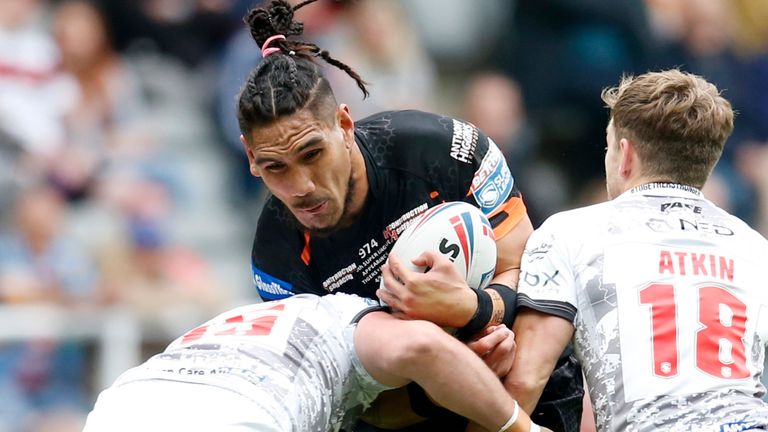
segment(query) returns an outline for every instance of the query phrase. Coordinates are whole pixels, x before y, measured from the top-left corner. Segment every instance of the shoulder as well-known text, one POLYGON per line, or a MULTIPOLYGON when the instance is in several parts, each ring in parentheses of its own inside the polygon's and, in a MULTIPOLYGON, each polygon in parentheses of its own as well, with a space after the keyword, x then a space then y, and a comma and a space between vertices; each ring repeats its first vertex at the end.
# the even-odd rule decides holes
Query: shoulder
POLYGON ((574 250, 580 250, 586 244, 594 243, 603 237, 603 233, 608 225, 609 216, 612 212, 610 202, 593 205, 564 211, 556 213, 547 218, 531 235, 526 244, 526 252, 537 251, 542 249, 557 251, 558 254, 570 255, 574 250))
POLYGON ((357 122, 356 131, 363 136, 375 141, 383 141, 387 143, 402 144, 407 144, 409 148, 449 144, 457 130, 461 131, 463 127, 475 128, 468 123, 443 115, 415 110, 404 110, 400 111, 389 111, 375 114, 357 122))
POLYGON ((359 141, 370 152, 377 164, 383 167, 407 170, 411 168, 422 170, 425 166, 432 167, 439 165, 444 167, 465 166, 470 168, 478 163, 487 152, 489 147, 488 138, 472 124, 462 120, 443 115, 414 110, 382 112, 357 122, 356 131, 359 141))
POLYGON ((611 202, 605 202, 592 205, 559 212, 548 217, 536 231, 544 231, 563 236, 588 236, 591 227, 602 227, 603 225, 600 221, 606 219, 611 213, 611 202))
POLYGON ((403 132, 418 132, 438 129, 450 132, 453 119, 444 115, 417 110, 397 110, 393 111, 386 111, 374 114, 356 122, 357 129, 365 130, 373 128, 395 128, 403 132))

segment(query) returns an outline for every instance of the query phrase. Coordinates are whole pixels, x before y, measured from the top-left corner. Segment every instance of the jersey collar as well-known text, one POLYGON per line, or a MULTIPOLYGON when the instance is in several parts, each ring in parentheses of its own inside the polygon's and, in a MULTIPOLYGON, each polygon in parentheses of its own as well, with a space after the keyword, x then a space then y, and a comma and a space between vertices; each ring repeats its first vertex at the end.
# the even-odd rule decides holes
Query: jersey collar
POLYGON ((702 192, 697 188, 687 185, 675 183, 659 182, 652 182, 636 186, 623 193, 621 196, 629 196, 639 194, 649 195, 650 194, 662 194, 665 196, 675 196, 697 198, 702 198, 702 192))

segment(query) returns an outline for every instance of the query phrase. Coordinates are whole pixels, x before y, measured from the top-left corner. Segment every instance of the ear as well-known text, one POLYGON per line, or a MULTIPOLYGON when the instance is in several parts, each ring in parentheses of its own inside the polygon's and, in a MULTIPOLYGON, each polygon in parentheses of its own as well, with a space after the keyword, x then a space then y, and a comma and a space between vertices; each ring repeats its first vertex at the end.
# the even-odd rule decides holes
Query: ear
POLYGON ((344 135, 345 139, 345 144, 347 148, 351 148, 354 141, 354 122, 350 113, 348 105, 344 104, 340 104, 337 110, 337 121, 344 135))
POLYGON ((240 141, 243 146, 248 159, 249 167, 251 174, 256 177, 260 177, 260 172, 255 162, 255 158, 252 150, 245 139, 243 135, 240 135, 240 141))
POLYGON ((637 169, 635 165, 637 162, 637 155, 634 146, 630 140, 623 138, 619 141, 620 155, 620 159, 618 168, 620 177, 626 179, 631 177, 637 169))

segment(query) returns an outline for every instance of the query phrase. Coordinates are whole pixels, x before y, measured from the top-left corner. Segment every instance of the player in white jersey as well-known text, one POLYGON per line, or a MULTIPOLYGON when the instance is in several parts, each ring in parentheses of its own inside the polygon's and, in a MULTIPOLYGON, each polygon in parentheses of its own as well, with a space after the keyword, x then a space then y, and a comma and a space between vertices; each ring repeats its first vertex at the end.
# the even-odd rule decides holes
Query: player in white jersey
POLYGON ((702 78, 675 70, 624 78, 619 86, 602 92, 611 111, 605 160, 608 195, 611 201, 553 215, 527 241, 519 287, 519 313, 514 328, 518 345, 514 366, 504 382, 526 411, 533 407, 562 349, 571 341, 583 366, 599 431, 727 431, 768 430, 768 405, 760 399, 766 391, 760 381, 768 327, 768 242, 758 233, 705 198, 700 191, 720 155, 733 126, 733 111, 717 89, 702 78))
POLYGON ((170 344, 166 350, 120 376, 113 385, 101 394, 88 418, 84 432, 157 431, 275 432, 280 431, 306 432, 335 431, 350 424, 381 391, 415 381, 422 385, 437 402, 479 423, 490 430, 535 431, 540 430, 517 406, 494 374, 471 350, 433 324, 425 321, 400 320, 385 312, 374 301, 347 294, 320 296, 302 294, 283 300, 244 306, 227 312, 188 332, 170 344))

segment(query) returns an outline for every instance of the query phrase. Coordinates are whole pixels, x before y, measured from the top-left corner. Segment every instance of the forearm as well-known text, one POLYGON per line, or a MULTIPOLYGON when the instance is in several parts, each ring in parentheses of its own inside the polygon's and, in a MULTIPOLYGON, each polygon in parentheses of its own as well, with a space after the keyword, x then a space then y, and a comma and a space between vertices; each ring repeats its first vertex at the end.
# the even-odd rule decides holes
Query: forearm
POLYGON ((500 283, 516 289, 519 278, 522 258, 526 242, 533 231, 533 227, 530 219, 526 216, 511 230, 502 237, 497 239, 497 244, 498 254, 495 275, 491 283, 500 283))
MULTIPOLYGON (((531 413, 536 406, 546 384, 551 374, 552 370, 547 371, 537 370, 539 368, 527 368, 514 366, 512 370, 504 380, 504 384, 510 395, 517 400, 521 408, 527 413, 531 413), (534 369, 533 371, 528 369, 534 369)), ((530 361, 518 353, 515 362, 516 365, 521 363, 530 361)))
MULTIPOLYGON (((508 395, 496 376, 487 368, 480 358, 473 354, 457 341, 443 333, 432 334, 429 346, 419 352, 414 353, 415 357, 407 360, 403 365, 408 377, 420 384, 438 404, 476 422, 491 431, 497 431, 510 417, 515 409, 515 402, 508 395), (455 364, 461 364, 462 368, 456 368, 455 364)), ((523 413, 514 424, 512 430, 527 431, 530 426, 530 420, 523 413)))
POLYGON ((534 409, 551 374, 560 356, 573 335, 574 328, 570 322, 560 317, 549 315, 530 309, 525 308, 520 311, 513 328, 516 336, 517 348, 515 362, 510 372, 504 380, 505 387, 525 411, 529 413, 534 409))

